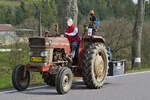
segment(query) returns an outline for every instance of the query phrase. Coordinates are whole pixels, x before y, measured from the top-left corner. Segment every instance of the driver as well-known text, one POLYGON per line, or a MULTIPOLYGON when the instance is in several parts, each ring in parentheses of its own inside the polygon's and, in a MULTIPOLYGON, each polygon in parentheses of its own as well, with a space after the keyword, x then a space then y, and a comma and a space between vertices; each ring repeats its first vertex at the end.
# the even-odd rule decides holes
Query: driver
POLYGON ((76 51, 79 45, 80 41, 80 39, 78 33, 78 27, 73 24, 73 21, 70 17, 67 21, 67 26, 69 27, 67 27, 65 35, 66 35, 70 43, 70 50, 71 48, 69 57, 67 57, 70 62, 74 62, 71 60, 75 57, 76 51))

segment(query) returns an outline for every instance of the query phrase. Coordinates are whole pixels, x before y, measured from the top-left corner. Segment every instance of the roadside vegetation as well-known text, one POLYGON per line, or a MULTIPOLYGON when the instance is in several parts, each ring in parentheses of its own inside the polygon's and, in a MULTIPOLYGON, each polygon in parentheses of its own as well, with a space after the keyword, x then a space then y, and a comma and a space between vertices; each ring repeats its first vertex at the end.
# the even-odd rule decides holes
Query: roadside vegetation
MULTIPOLYGON (((0 49, 4 48, 11 49, 11 48, 15 49, 13 48, 20 49, 21 47, 22 51, 6 52, 0 52, 0 79, 1 77, 0 82, 0 89, 3 89, 12 87, 11 79, 12 75, 12 71, 15 66, 15 65, 20 64, 27 64, 29 61, 29 56, 27 55, 28 49, 27 44, 25 44, 19 43, 21 44, 16 44, 4 46, 1 46, 0 49)), ((40 74, 38 73, 31 73, 31 85, 35 84, 39 84, 43 83, 43 80, 40 74)))
POLYGON ((138 68, 134 68, 129 70, 128 69, 126 73, 141 72, 144 71, 150 71, 150 67, 136 67, 138 68))

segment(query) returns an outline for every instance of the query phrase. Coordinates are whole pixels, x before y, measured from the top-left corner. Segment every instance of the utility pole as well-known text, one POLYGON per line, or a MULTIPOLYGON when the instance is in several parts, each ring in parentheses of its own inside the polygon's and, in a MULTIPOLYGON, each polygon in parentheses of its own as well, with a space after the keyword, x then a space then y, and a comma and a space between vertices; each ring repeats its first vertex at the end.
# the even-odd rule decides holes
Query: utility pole
POLYGON ((144 19, 145 5, 145 0, 138 0, 138 6, 136 15, 136 19, 135 24, 132 35, 132 68, 135 67, 141 67, 141 47, 142 33, 144 19))
POLYGON ((40 5, 40 1, 38 4, 35 0, 33 3, 33 4, 36 9, 37 9, 38 21, 39 22, 37 28, 38 26, 38 36, 42 37, 42 33, 41 20, 41 16, 40 5))
POLYGON ((38 29, 39 33, 39 36, 42 37, 42 33, 41 24, 41 12, 39 10, 39 25, 38 29))

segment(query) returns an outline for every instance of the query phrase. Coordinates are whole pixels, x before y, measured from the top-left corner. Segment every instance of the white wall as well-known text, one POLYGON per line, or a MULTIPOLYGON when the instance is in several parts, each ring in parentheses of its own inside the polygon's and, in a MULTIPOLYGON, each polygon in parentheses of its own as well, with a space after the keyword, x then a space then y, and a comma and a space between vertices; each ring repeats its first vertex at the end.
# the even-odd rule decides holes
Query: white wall
POLYGON ((4 44, 11 44, 16 36, 16 33, 11 31, 0 31, 0 41, 4 44))

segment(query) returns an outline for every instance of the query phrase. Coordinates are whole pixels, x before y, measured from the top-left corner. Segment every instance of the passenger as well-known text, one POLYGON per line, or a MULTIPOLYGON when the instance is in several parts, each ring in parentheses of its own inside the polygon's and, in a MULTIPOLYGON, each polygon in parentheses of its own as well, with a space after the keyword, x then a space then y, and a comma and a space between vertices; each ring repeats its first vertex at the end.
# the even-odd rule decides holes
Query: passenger
POLYGON ((94 14, 94 10, 90 10, 89 14, 91 15, 90 20, 91 21, 94 23, 95 20, 96 22, 96 16, 94 14))
POLYGON ((90 16, 90 23, 88 29, 89 27, 88 32, 88 36, 92 36, 93 34, 93 33, 97 32, 98 28, 99 25, 100 27, 100 21, 97 20, 95 15, 94 14, 94 10, 90 10, 89 15, 90 13, 91 18, 90 16))

